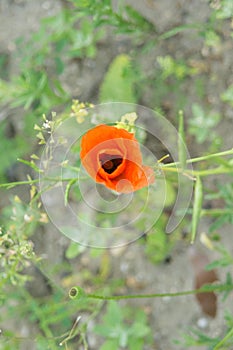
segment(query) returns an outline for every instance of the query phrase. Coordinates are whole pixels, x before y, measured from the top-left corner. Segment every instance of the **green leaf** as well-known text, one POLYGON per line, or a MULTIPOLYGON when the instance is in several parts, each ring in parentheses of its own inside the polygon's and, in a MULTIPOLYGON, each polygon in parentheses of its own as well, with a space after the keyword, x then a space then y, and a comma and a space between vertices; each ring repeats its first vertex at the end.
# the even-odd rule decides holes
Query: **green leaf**
MULTIPOLYGON (((167 216, 164 214, 162 214, 152 229, 147 236, 147 238, 145 248, 145 253, 150 260, 155 264, 157 264, 163 261, 168 256, 171 249, 174 243, 174 242, 165 232, 165 230, 167 222, 167 216)), ((175 231, 173 236, 173 240, 176 235, 177 235, 177 231, 175 231)))
POLYGON ((71 242, 65 253, 66 258, 68 259, 72 259, 76 257, 84 251, 85 251, 86 247, 77 243, 73 242, 71 242))
POLYGON ((210 271, 217 268, 221 267, 225 267, 229 265, 229 262, 228 261, 223 259, 218 259, 220 260, 216 260, 212 262, 205 267, 205 269, 210 271))
POLYGON ((145 324, 137 322, 136 321, 130 329, 130 335, 132 335, 137 338, 142 338, 146 336, 150 333, 150 328, 145 324))
POLYGON ((130 60, 129 56, 125 54, 121 54, 114 59, 109 68, 104 78, 104 80, 100 88, 99 99, 101 103, 110 101, 113 102, 121 102, 136 103, 137 101, 133 88, 133 78, 132 80, 133 72, 131 66, 130 60))
POLYGON ((118 341, 113 339, 110 339, 106 341, 100 348, 100 350, 118 350, 118 341))
POLYGON ((179 33, 189 29, 199 30, 200 28, 201 27, 197 24, 186 24, 188 25, 184 25, 178 26, 166 32, 161 35, 160 35, 159 39, 162 40, 170 38, 178 34, 179 33))
POLYGON ((211 270, 215 268, 224 267, 229 266, 233 264, 233 258, 231 253, 223 246, 219 244, 214 248, 221 254, 221 258, 212 262, 206 266, 206 270, 211 270))
POLYGON ((219 229, 221 227, 226 223, 229 221, 229 215, 225 214, 223 215, 222 215, 210 225, 209 231, 210 233, 215 231, 219 229))
POLYGON ((112 329, 113 329, 111 325, 110 326, 104 323, 105 324, 97 325, 93 329, 95 333, 101 336, 106 338, 117 339, 118 337, 116 333, 114 334, 112 333, 112 329))
POLYGON ((95 332, 100 335, 109 338, 120 339, 121 335, 125 330, 123 324, 122 326, 123 316, 122 311, 117 302, 113 301, 109 301, 107 308, 107 311, 103 318, 103 322, 101 325, 97 325, 94 329, 95 332))
POLYGON ((0 168, 0 181, 4 180, 5 182, 5 176, 3 175, 8 167, 10 167, 16 162, 17 158, 23 156, 23 154, 27 152, 28 150, 28 143, 25 138, 19 135, 13 138, 6 138, 5 133, 5 123, 0 124, 0 153, 1 157, 0 168))
MULTIPOLYGON (((233 284, 233 282, 231 274, 228 271, 227 273, 226 280, 225 284, 228 286, 232 286, 233 284)), ((232 292, 233 291, 229 289, 228 291, 223 292, 223 299, 222 297, 223 303, 227 298, 232 292)))
POLYGON ((123 316, 122 311, 117 302, 113 301, 110 301, 108 304, 107 312, 104 317, 104 320, 106 324, 109 324, 114 326, 117 325, 122 322, 123 318, 123 316))
POLYGON ((65 68, 65 67, 64 63, 60 57, 55 57, 56 71, 58 75, 62 74, 65 68))
POLYGON ((102 319, 102 323, 95 326, 94 328, 94 332, 108 339, 101 349, 112 349, 114 348, 109 346, 113 343, 115 347, 115 342, 117 342, 117 349, 132 349, 141 350, 142 346, 145 342, 145 338, 146 336, 148 341, 152 341, 148 336, 152 335, 150 329, 147 325, 147 318, 145 314, 142 310, 135 310, 130 308, 126 308, 122 309, 115 301, 110 301, 108 304, 106 313, 102 319), (130 324, 122 321, 128 321, 129 316, 134 318, 135 322, 131 325, 130 324), (108 343, 109 348, 106 347, 108 343))
POLYGON ((232 18, 233 16, 233 4, 232 0, 222 0, 221 3, 221 5, 217 7, 216 12, 216 17, 219 19, 223 19, 232 18))
POLYGON ((128 343, 129 349, 130 350, 141 350, 143 349, 144 341, 145 340, 141 339, 136 338, 138 339, 131 338, 128 343))
POLYGON ((125 348, 127 346, 128 342, 128 332, 126 327, 124 326, 121 330, 121 332, 119 334, 119 343, 120 347, 125 348))
POLYGON ((192 112, 193 116, 192 117, 189 121, 189 130, 190 134, 194 135, 196 139, 197 142, 201 144, 205 141, 209 140, 210 141, 214 141, 216 138, 216 134, 214 130, 210 130, 213 128, 219 123, 221 116, 217 113, 215 111, 205 112, 202 107, 198 104, 194 103, 193 105, 192 103, 192 112))

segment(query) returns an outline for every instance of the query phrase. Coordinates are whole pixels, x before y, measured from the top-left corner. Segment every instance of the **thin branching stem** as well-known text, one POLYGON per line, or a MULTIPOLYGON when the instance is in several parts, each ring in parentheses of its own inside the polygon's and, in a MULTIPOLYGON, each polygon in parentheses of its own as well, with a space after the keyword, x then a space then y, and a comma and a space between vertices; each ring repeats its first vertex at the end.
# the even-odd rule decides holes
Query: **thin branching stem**
POLYGON ((172 297, 176 297, 201 293, 214 292, 220 292, 229 291, 233 290, 233 285, 229 285, 225 284, 222 285, 218 284, 214 284, 212 285, 206 285, 198 289, 191 290, 178 292, 169 293, 161 293, 143 294, 121 295, 106 296, 106 295, 87 294, 86 296, 89 298, 104 300, 113 300, 132 299, 142 299, 151 298, 172 297))
MULTIPOLYGON (((216 153, 207 155, 194 158, 188 159, 187 158, 186 163, 195 163, 197 162, 209 160, 209 159, 219 157, 230 155, 232 155, 233 153, 233 147, 232 149, 216 153)), ((164 164, 163 167, 165 167, 176 166, 180 164, 180 162, 174 162, 172 163, 164 164)))

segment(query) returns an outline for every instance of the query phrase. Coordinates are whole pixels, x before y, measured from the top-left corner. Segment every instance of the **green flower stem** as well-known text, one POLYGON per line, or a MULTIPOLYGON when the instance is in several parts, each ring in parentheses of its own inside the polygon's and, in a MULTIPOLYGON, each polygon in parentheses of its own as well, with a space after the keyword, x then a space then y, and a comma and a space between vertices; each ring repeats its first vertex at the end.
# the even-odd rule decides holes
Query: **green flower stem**
POLYGON ((213 349, 214 350, 216 350, 221 349, 222 345, 229 339, 232 337, 233 337, 233 328, 232 328, 221 341, 218 342, 213 349))
POLYGON ((206 285, 198 289, 191 290, 171 293, 162 293, 144 294, 122 295, 107 296, 103 295, 90 294, 86 294, 86 297, 95 299, 106 300, 113 300, 132 299, 136 299, 140 298, 141 299, 152 298, 171 297, 175 297, 194 294, 212 292, 218 292, 229 291, 233 290, 233 285, 226 285, 215 284, 211 285, 206 285))
MULTIPOLYGON (((227 168, 221 166, 213 169, 201 170, 202 171, 194 170, 187 170, 189 169, 184 170, 180 168, 171 168, 166 166, 167 164, 166 165, 160 166, 159 165, 159 169, 164 171, 165 172, 181 173, 185 176, 189 177, 192 179, 193 176, 198 176, 202 177, 207 176, 219 174, 233 174, 233 169, 227 168)), ((30 185, 35 184, 40 182, 39 178, 35 179, 22 181, 12 182, 0 184, 0 188, 8 188, 8 189, 21 185, 30 185)), ((69 182, 74 180, 76 178, 58 178, 46 177, 42 179, 44 180, 42 181, 51 181, 55 183, 62 181, 63 182, 69 182)), ((88 178, 84 177, 86 178, 78 178, 84 180, 88 178)), ((171 166, 175 164, 176 163, 170 163, 171 166)))
MULTIPOLYGON (((210 160, 209 159, 223 156, 232 155, 233 153, 233 147, 232 149, 225 151, 220 152, 213 154, 208 155, 194 158, 186 160, 186 163, 194 163, 206 160, 210 160)), ((172 163, 164 164, 163 167, 165 167, 176 166, 180 164, 180 162, 176 162, 172 163)))
POLYGON ((28 184, 30 185, 36 183, 40 182, 39 181, 39 179, 35 179, 33 180, 28 180, 22 181, 12 182, 0 184, 0 188, 6 188, 4 187, 12 188, 19 185, 28 185, 28 184))
MULTIPOLYGON (((164 165, 165 166, 159 166, 159 169, 164 171, 165 172, 181 173, 182 174, 185 176, 190 177, 196 176, 203 177, 212 175, 229 174, 233 174, 233 169, 220 166, 219 167, 205 170, 191 170, 187 169, 183 170, 182 168, 178 168, 168 167, 164 165)), ((174 163, 170 164, 173 165, 174 163)))
MULTIPOLYGON (((173 168, 180 164, 180 162, 173 162, 175 163, 162 164, 156 165, 159 169, 167 172, 171 172, 180 173, 187 176, 198 176, 202 177, 212 175, 233 173, 233 169, 220 166, 216 168, 204 170, 193 170, 187 169, 185 170, 181 168, 173 168)), ((194 163, 207 160, 218 157, 222 156, 233 155, 233 149, 229 150, 204 156, 188 159, 185 163, 194 163)), ((37 179, 21 181, 13 182, 6 183, 0 184, 0 188, 12 188, 16 186, 23 185, 31 185, 39 182, 40 180, 38 177, 37 179)), ((46 177, 42 180, 57 182, 61 181, 66 182, 72 181, 75 178, 58 178, 46 177)))
MULTIPOLYGON (((12 188, 19 185, 31 185, 35 183, 39 183, 40 181, 40 179, 38 177, 37 179, 21 181, 5 183, 4 184, 0 184, 0 188, 6 188, 4 187, 12 188)), ((50 177, 47 177, 43 178, 43 181, 51 181, 55 183, 62 181, 63 182, 68 182, 73 180, 76 178, 64 178, 54 177, 56 178, 50 177)), ((78 178, 77 179, 78 181, 78 178)))
POLYGON ((211 169, 204 170, 198 171, 193 171, 193 173, 194 175, 202 177, 207 176, 213 175, 228 174, 233 174, 233 166, 232 168, 228 168, 221 166, 219 166, 219 167, 211 169))
POLYGON ((212 158, 220 157, 224 156, 231 155, 233 154, 233 147, 232 149, 225 151, 220 152, 208 155, 194 158, 187 161, 187 163, 193 163, 202 161, 211 159, 212 158))
POLYGON ((201 216, 218 216, 226 214, 232 214, 232 209, 222 208, 223 209, 219 208, 218 208, 216 209, 202 209, 201 212, 201 216))

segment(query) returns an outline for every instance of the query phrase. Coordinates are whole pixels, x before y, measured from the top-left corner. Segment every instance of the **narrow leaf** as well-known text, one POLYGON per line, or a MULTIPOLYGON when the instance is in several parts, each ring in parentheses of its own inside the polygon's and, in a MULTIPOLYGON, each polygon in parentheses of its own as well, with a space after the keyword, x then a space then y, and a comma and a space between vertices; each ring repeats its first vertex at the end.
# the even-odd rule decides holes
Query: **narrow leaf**
POLYGON ((42 133, 43 132, 39 132, 36 136, 38 139, 39 137, 39 139, 44 141, 44 137, 42 133))
POLYGON ((39 160, 39 158, 36 154, 32 154, 30 157, 32 158, 30 159, 39 160))
POLYGON ((70 190, 72 186, 77 180, 76 178, 72 179, 68 182, 68 183, 66 187, 64 199, 65 206, 67 206, 68 202, 68 198, 69 196, 70 190))
POLYGON ((187 24, 189 25, 184 25, 178 26, 166 32, 161 35, 160 35, 159 39, 161 40, 168 39, 178 34, 179 33, 188 29, 192 29, 196 30, 201 29, 195 24, 187 24))
POLYGON ((75 242, 71 242, 65 253, 66 258, 69 259, 73 259, 75 258, 86 249, 86 247, 79 244, 75 242))
POLYGON ((30 160, 32 161, 27 161, 20 158, 17 159, 17 160, 22 163, 30 167, 34 170, 39 173, 40 172, 42 172, 42 170, 38 168, 34 162, 35 161, 30 160))
POLYGON ((194 198, 193 213, 192 218, 191 237, 191 243, 195 243, 194 242, 197 232, 199 222, 202 208, 203 196, 203 191, 202 182, 200 178, 201 177, 197 177, 196 183, 195 185, 194 198))
POLYGON ((186 153, 185 140, 184 123, 184 118, 183 111, 179 111, 179 132, 178 145, 178 149, 179 161, 181 164, 182 169, 184 169, 186 164, 186 153))

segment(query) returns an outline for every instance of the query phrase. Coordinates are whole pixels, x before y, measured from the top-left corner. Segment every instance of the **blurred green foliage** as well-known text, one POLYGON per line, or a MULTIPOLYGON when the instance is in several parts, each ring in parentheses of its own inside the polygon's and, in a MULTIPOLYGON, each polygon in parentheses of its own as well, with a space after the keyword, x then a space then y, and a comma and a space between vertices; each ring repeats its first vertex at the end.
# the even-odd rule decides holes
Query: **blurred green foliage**
POLYGON ((117 56, 111 64, 108 70, 100 87, 100 94, 99 99, 101 103, 112 101, 113 102, 119 102, 136 103, 137 101, 133 85, 135 78, 133 75, 133 73, 130 61, 130 57, 124 54, 120 54, 122 55, 117 56))
POLYGON ((193 67, 189 67, 185 62, 175 60, 175 59, 168 55, 167 55, 163 57, 161 56, 157 57, 157 60, 161 69, 162 69, 162 75, 163 79, 166 79, 171 76, 174 76, 176 79, 181 80, 188 76, 197 74, 198 72, 197 68, 193 67))
POLYGON ((218 184, 217 188, 218 188, 217 192, 208 195, 207 198, 210 199, 215 200, 219 200, 223 201, 223 204, 222 213, 220 212, 216 219, 214 221, 210 226, 209 228, 210 232, 213 232, 218 230, 226 224, 226 223, 233 224, 233 183, 227 183, 223 185, 222 184, 218 184))
MULTIPOLYGON (((103 78, 99 93, 100 102, 111 101, 138 102, 143 101, 145 91, 149 91, 148 105, 163 112, 170 108, 169 99, 173 99, 172 114, 177 115, 178 110, 191 105, 192 114, 187 123, 187 135, 193 135, 198 144, 208 143, 210 149, 219 138, 216 130, 223 116, 213 110, 205 103, 189 101, 185 93, 191 78, 199 100, 204 101, 206 94, 206 79, 210 79, 200 62, 194 63, 187 59, 174 57, 169 53, 155 57, 149 69, 145 69, 144 63, 154 52, 156 45, 188 29, 193 29, 198 36, 203 38, 204 45, 210 48, 218 47, 222 40, 219 30, 224 20, 233 19, 233 5, 232 0, 208 1, 212 9, 209 20, 204 24, 196 23, 173 28, 159 36, 155 27, 131 7, 120 3, 117 9, 113 9, 111 0, 68 0, 56 15, 42 20, 39 30, 31 34, 28 39, 22 38, 17 39, 15 55, 17 58, 18 66, 13 76, 8 73, 9 57, 2 53, 0 57, 0 102, 3 108, 2 119, 0 127, 0 181, 4 182, 7 171, 18 158, 27 157, 25 164, 36 172, 36 164, 27 159, 37 146, 36 137, 43 144, 46 138, 40 125, 33 129, 35 123, 41 124, 41 114, 49 115, 52 110, 67 111, 73 97, 62 82, 62 76, 71 62, 81 62, 86 59, 94 60, 101 49, 101 45, 109 33, 118 39, 123 37, 128 39, 127 53, 117 55, 112 61, 103 78), (11 113, 15 116, 17 126, 14 134, 10 136, 7 128, 11 113)), ((32 277, 25 270, 32 265, 40 268, 40 259, 35 252, 32 236, 37 226, 45 224, 48 220, 41 208, 36 187, 31 186, 28 203, 16 196, 11 200, 11 204, 1 209, 0 228, 0 303, 5 309, 0 315, 2 331, 0 350, 17 349, 22 345, 23 339, 19 339, 14 332, 4 328, 4 322, 13 319, 24 319, 38 331, 34 338, 30 339, 37 349, 57 349, 61 341, 68 336, 69 340, 64 343, 67 349, 81 347, 88 349, 85 337, 88 321, 98 316, 99 324, 94 327, 94 332, 103 338, 102 350, 125 348, 142 350, 152 344, 152 334, 146 314, 143 310, 123 307, 115 302, 110 302, 103 314, 102 304, 87 302, 66 302, 66 287, 78 276, 71 274, 70 259, 79 259, 88 250, 73 242, 66 248, 64 266, 57 265, 57 276, 48 276, 41 268, 40 272, 47 278, 51 277, 51 290, 49 295, 42 298, 33 297, 25 288, 32 277), (70 330, 78 314, 84 312, 84 319, 69 339, 70 330), (58 283, 59 268, 66 277, 58 283)), ((166 210, 153 228, 144 243, 145 255, 154 263, 159 264, 171 253, 172 249, 181 233, 181 228, 174 240, 169 239, 165 233, 167 215, 175 200, 175 187, 168 181, 168 192, 165 205, 166 210)), ((124 281, 108 278, 111 274, 111 266, 109 256, 99 251, 90 250, 91 258, 100 258, 99 275, 95 275, 87 268, 78 272, 79 277, 85 282, 88 288, 106 288, 107 280, 109 283, 108 292, 114 293, 124 286, 124 281)), ((217 191, 204 198, 211 201, 223 200, 224 205, 213 218, 209 229, 212 236, 218 231, 220 237, 226 223, 233 223, 232 211, 233 191, 231 182, 218 186, 217 191)), ((212 338, 199 331, 194 330, 184 336, 184 346, 206 346, 213 350, 222 341, 220 337, 212 338)), ((217 268, 232 267, 232 254, 219 244, 215 248, 220 257, 209 266, 217 268)), ((228 312, 225 317, 226 324, 225 341, 220 349, 228 349, 232 342, 233 316, 228 312)), ((221 95, 222 103, 233 104, 233 90, 231 84, 221 95)), ((233 164, 221 158, 216 161, 229 170, 233 164)), ((151 211, 146 213, 138 228, 143 228, 148 216, 154 214, 152 205, 151 211)), ((228 272, 225 285, 232 286, 232 277, 228 272)), ((81 194, 75 187, 77 198, 81 194)))
POLYGON ((218 136, 217 135, 216 131, 214 129, 218 124, 219 123, 221 118, 220 114, 216 112, 212 112, 206 113, 205 112, 202 107, 198 104, 194 103, 192 106, 192 113, 193 115, 191 119, 190 117, 189 124, 189 132, 190 134, 195 136, 196 142, 201 144, 202 143, 206 141, 212 142, 215 141, 218 136))
POLYGON ((223 101, 229 103, 232 107, 233 105, 233 85, 230 85, 226 90, 226 91, 222 93, 221 97, 223 101))
POLYGON ((151 330, 148 326, 147 322, 147 318, 143 310, 126 307, 122 308, 114 301, 110 301, 107 306, 107 310, 102 318, 102 322, 94 327, 94 332, 101 336, 105 338, 105 341, 100 348, 100 350, 106 350, 110 349, 115 350, 121 349, 138 350, 142 350, 145 344, 150 344, 152 340, 152 335, 151 330), (129 324, 128 319, 134 318, 134 323, 129 324))
POLYGON ((30 265, 32 261, 36 263, 39 258, 35 255, 32 242, 29 238, 33 233, 38 224, 38 223, 47 222, 46 214, 40 211, 38 207, 38 202, 31 201, 30 205, 24 202, 16 195, 12 200, 12 204, 4 208, 0 221, 0 275, 1 279, 0 283, 1 291, 6 290, 8 285, 23 286, 30 277, 26 274, 23 273, 24 269, 30 265))

